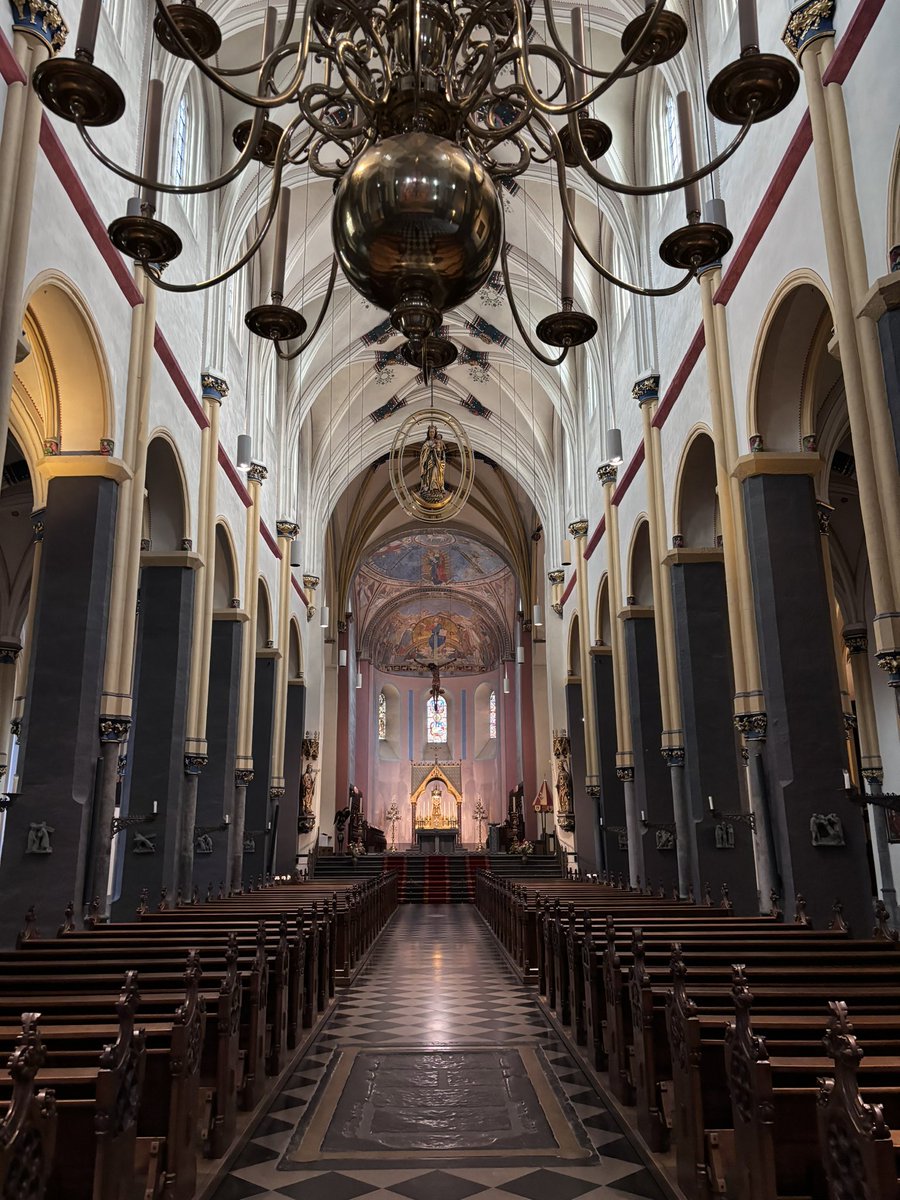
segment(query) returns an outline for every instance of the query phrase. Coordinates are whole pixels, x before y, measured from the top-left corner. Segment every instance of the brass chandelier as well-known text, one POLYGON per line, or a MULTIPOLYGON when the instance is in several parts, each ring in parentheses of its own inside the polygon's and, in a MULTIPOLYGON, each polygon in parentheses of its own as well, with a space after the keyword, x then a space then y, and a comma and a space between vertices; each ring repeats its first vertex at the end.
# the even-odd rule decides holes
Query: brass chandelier
POLYGON ((339 267, 358 294, 389 313, 393 327, 407 339, 403 357, 429 374, 453 360, 456 348, 438 334, 443 314, 468 300, 484 285, 499 259, 513 318, 530 351, 550 366, 561 363, 572 346, 586 342, 598 329, 594 317, 574 310, 573 247, 611 284, 642 296, 671 296, 730 248, 732 237, 725 225, 701 219, 699 181, 731 158, 754 125, 782 111, 797 91, 799 72, 786 57, 760 52, 754 0, 739 0, 741 54, 714 78, 707 92, 707 107, 718 120, 738 128, 731 143, 704 166, 697 163, 688 94, 677 97, 683 176, 671 182, 640 186, 619 181, 596 165, 612 145, 612 132, 590 110, 616 83, 671 60, 687 42, 687 24, 661 0, 651 0, 621 35, 621 58, 612 71, 594 69, 586 59, 580 9, 573 10, 572 53, 563 45, 551 0, 542 0, 548 41, 535 38, 528 0, 309 0, 301 17, 291 0, 281 23, 274 8, 264 10, 260 58, 237 68, 212 67, 209 62, 221 45, 219 25, 192 0, 156 1, 155 35, 166 52, 189 61, 224 94, 248 106, 253 114, 234 129, 237 159, 213 180, 175 185, 159 178, 162 83, 150 81, 141 174, 114 162, 95 142, 91 130, 118 120, 126 103, 116 81, 93 62, 101 0, 84 0, 74 59, 51 58, 36 69, 33 83, 48 109, 75 124, 88 150, 110 170, 141 188, 125 214, 108 227, 113 244, 140 264, 156 285, 170 292, 192 292, 223 282, 250 262, 275 224, 271 302, 251 309, 244 320, 253 332, 273 341, 280 358, 295 358, 313 340, 329 305, 339 267), (687 223, 664 238, 659 255, 684 274, 670 286, 650 289, 616 277, 589 249, 576 224, 569 170, 612 192, 637 197, 684 190, 687 223), (560 310, 538 323, 538 338, 560 352, 552 357, 537 345, 516 306, 510 282, 499 180, 524 175, 535 163, 548 165, 559 194, 564 223, 560 310), (254 161, 271 169, 269 192, 254 239, 241 256, 210 279, 180 284, 163 279, 164 268, 182 251, 178 233, 156 217, 157 194, 206 194, 227 185, 254 161), (325 300, 311 330, 300 313, 283 302, 291 191, 281 184, 287 167, 299 164, 334 182, 333 259, 325 300), (534 80, 537 63, 546 78, 541 89, 534 80))

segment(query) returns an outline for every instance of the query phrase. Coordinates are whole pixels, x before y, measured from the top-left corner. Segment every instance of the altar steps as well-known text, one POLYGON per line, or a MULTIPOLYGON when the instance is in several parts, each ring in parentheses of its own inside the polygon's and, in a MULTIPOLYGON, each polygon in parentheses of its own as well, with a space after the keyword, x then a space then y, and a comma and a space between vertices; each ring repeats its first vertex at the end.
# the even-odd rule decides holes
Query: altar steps
POLYGON ((367 879, 391 870, 398 874, 398 891, 400 903, 438 904, 447 903, 474 903, 475 881, 478 870, 489 869, 495 873, 521 882, 560 878, 559 860, 552 856, 532 856, 524 863, 518 855, 463 853, 455 855, 423 855, 410 852, 399 852, 392 854, 367 854, 354 861, 351 856, 326 855, 319 858, 315 870, 316 881, 367 879))

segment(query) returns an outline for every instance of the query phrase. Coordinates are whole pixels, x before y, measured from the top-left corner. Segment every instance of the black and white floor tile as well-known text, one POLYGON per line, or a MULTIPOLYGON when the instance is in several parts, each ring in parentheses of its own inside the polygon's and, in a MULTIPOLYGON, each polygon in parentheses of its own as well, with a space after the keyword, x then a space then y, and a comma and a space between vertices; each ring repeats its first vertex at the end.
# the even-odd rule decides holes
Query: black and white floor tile
POLYGON ((364 972, 338 1006, 313 1048, 273 1101, 254 1134, 214 1194, 213 1200, 428 1200, 572 1200, 663 1200, 670 1194, 636 1150, 625 1131, 543 1017, 530 991, 515 979, 476 913, 468 906, 409 906, 402 908, 382 938, 364 972), (496 1157, 447 1160, 438 1153, 414 1152, 396 1164, 370 1165, 363 1159, 296 1164, 290 1155, 318 1104, 335 1063, 352 1048, 452 1050, 460 1048, 536 1047, 556 1097, 584 1152, 578 1164, 561 1157, 536 1159, 520 1153, 496 1157))

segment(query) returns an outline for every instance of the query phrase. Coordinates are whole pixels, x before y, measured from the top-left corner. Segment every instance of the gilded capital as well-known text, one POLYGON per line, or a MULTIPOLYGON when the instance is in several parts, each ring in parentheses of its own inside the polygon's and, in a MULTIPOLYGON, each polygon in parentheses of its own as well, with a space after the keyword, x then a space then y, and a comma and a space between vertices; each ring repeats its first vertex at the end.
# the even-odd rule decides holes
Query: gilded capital
POLYGON ((612 463, 605 463, 597 468, 597 477, 602 486, 615 485, 617 478, 617 465, 612 463))
POLYGON ((0 643, 0 665, 15 665, 22 648, 20 644, 16 643, 0 643))
POLYGON ((311 574, 303 574, 303 587, 308 591, 313 591, 318 587, 320 580, 318 576, 311 574))
POLYGON ((293 540, 298 537, 300 530, 299 524, 286 520, 280 520, 276 522, 276 529, 278 536, 293 540))
POLYGON ((548 581, 554 586, 562 584, 565 578, 565 572, 561 569, 556 569, 548 573, 548 581))
POLYGON ((659 396, 660 377, 658 373, 649 373, 634 383, 631 396, 641 405, 657 401, 659 396))
POLYGON ((58 53, 65 44, 69 31, 58 7, 52 0, 10 0, 13 17, 13 27, 18 31, 38 37, 48 45, 52 54, 58 53))
POLYGON ((763 712, 739 713, 734 716, 734 724, 739 733, 748 740, 765 740, 767 729, 767 714, 763 712))
POLYGON ((572 537, 577 539, 586 537, 589 525, 587 518, 583 518, 571 522, 568 526, 568 530, 572 537))
POLYGON ((261 484, 268 478, 268 470, 262 463, 252 463, 247 470, 247 478, 248 482, 261 484))
POLYGON ((236 769, 234 773, 234 778, 235 786, 240 787, 246 787, 253 782, 254 776, 254 770, 246 767, 241 769, 236 769))
POLYGON ((793 7, 782 37, 783 42, 794 56, 799 59, 804 48, 813 41, 825 37, 833 37, 835 32, 833 22, 836 5, 835 0, 806 0, 793 7))
POLYGON ((229 387, 225 379, 209 372, 201 374, 201 388, 204 399, 219 403, 229 395, 229 387))

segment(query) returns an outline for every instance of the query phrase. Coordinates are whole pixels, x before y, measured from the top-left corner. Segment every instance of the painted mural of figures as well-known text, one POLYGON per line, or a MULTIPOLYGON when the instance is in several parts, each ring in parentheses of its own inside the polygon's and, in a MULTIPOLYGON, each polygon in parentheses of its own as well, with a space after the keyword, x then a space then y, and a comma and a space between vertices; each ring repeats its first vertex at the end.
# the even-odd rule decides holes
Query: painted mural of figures
POLYGON ((428 426, 427 437, 420 452, 420 484, 419 491, 422 496, 431 499, 444 497, 444 480, 446 461, 446 448, 444 440, 434 424, 428 426))

